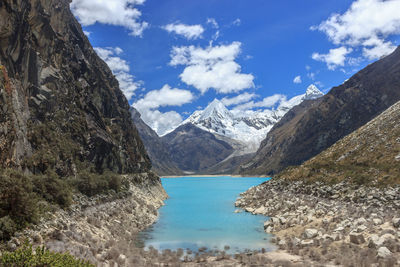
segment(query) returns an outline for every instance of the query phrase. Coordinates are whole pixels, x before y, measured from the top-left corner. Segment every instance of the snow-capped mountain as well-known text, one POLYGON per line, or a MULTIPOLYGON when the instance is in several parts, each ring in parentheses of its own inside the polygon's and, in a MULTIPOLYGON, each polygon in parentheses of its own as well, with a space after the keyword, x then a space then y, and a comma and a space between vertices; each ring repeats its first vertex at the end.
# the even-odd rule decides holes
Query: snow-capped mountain
POLYGON ((324 94, 314 85, 310 85, 307 89, 306 93, 292 98, 288 100, 281 101, 279 105, 276 109, 268 109, 257 111, 250 110, 246 111, 228 110, 221 101, 215 99, 203 110, 196 111, 187 119, 180 124, 182 125, 190 123, 202 129, 215 134, 230 138, 243 143, 248 147, 248 152, 255 152, 261 142, 266 136, 273 126, 276 123, 293 107, 299 104, 303 101, 317 98, 322 96, 324 94))

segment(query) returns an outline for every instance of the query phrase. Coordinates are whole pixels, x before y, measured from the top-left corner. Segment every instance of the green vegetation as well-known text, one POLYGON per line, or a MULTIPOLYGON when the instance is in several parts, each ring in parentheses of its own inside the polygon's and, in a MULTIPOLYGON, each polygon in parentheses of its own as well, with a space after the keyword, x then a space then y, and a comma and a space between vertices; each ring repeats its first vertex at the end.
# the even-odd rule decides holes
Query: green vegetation
POLYGON ((13 252, 6 252, 1 256, 0 261, 0 266, 15 267, 29 266, 30 267, 42 267, 46 266, 53 267, 90 267, 95 266, 88 262, 75 258, 67 253, 58 253, 52 252, 43 247, 37 247, 34 251, 31 244, 25 244, 24 246, 13 252))
POLYGON ((79 174, 77 178, 72 180, 72 185, 76 188, 82 193, 88 196, 93 196, 98 194, 105 193, 112 190, 118 193, 127 189, 129 185, 127 181, 123 181, 122 177, 119 175, 108 171, 102 174, 98 174, 92 173, 88 171, 84 171, 79 174))
POLYGON ((78 174, 76 178, 60 178, 54 171, 48 170, 43 174, 39 175, 28 175, 16 170, 10 169, 0 170, 0 240, 9 240, 15 232, 22 229, 28 225, 37 223, 40 217, 47 212, 59 208, 68 208, 72 203, 72 196, 73 192, 80 192, 88 196, 93 196, 99 194, 110 192, 120 193, 128 190, 129 183, 123 180, 121 176, 110 172, 106 172, 102 174, 96 174, 86 170, 78 174))

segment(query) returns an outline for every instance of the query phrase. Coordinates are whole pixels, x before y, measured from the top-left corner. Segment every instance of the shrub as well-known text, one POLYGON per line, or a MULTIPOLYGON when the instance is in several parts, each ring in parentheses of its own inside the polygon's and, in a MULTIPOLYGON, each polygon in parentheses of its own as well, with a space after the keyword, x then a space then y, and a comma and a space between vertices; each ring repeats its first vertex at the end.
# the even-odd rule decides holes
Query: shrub
POLYGON ((8 216, 20 224, 24 224, 24 222, 34 222, 38 219, 38 214, 36 206, 37 201, 37 197, 33 191, 33 186, 31 180, 25 175, 17 171, 13 170, 6 170, 2 173, 0 173, 0 217, 8 216))
POLYGON ((25 244, 25 245, 12 253, 6 252, 1 256, 0 261, 0 266, 13 266, 17 267, 21 266, 40 267, 44 266, 61 267, 90 267, 95 266, 86 261, 74 258, 74 257, 67 253, 58 253, 52 252, 43 247, 37 247, 34 252, 31 244, 25 244))
POLYGON ((57 203, 60 207, 65 208, 69 206, 72 202, 72 195, 70 185, 66 182, 58 177, 56 173, 51 171, 47 171, 45 175, 37 175, 32 177, 34 187, 34 191, 42 197, 47 201, 51 203, 57 203))
POLYGON ((117 193, 122 191, 124 184, 120 175, 109 172, 106 172, 102 174, 91 173, 87 171, 83 171, 78 175, 77 179, 73 180, 73 184, 75 188, 76 188, 82 193, 88 196, 93 196, 97 194, 105 193, 113 189, 117 193))

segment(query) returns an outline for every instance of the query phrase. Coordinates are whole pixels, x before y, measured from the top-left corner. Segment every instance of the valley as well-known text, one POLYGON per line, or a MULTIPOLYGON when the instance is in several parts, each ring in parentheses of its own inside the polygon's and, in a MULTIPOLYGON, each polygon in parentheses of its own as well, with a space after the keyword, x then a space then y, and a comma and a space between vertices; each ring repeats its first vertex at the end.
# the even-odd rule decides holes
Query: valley
POLYGON ((72 266, 77 267, 100 266, 390 266, 400 266, 400 42, 400 1, 362 0, 306 3, 259 1, 170 1, 166 4, 149 0, 0 0, 0 266, 72 266))

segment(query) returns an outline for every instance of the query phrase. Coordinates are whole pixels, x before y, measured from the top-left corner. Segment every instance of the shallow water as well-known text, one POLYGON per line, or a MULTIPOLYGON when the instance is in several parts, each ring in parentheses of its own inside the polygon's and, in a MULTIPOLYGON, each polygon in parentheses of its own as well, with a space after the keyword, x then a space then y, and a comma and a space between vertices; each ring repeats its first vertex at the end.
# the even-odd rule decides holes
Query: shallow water
POLYGON ((240 193, 269 179, 267 178, 244 178, 222 177, 185 177, 183 178, 162 178, 162 183, 170 198, 166 200, 165 205, 160 210, 160 216, 158 222, 145 232, 141 233, 146 247, 152 246, 158 250, 170 249, 174 250, 181 248, 196 251, 202 247, 223 250, 227 244, 230 248, 229 253, 242 252, 247 249, 256 250, 263 248, 270 251, 273 247, 269 241, 270 236, 263 231, 263 222, 268 218, 258 215, 252 215, 246 212, 234 213, 235 209, 234 202, 240 193))

